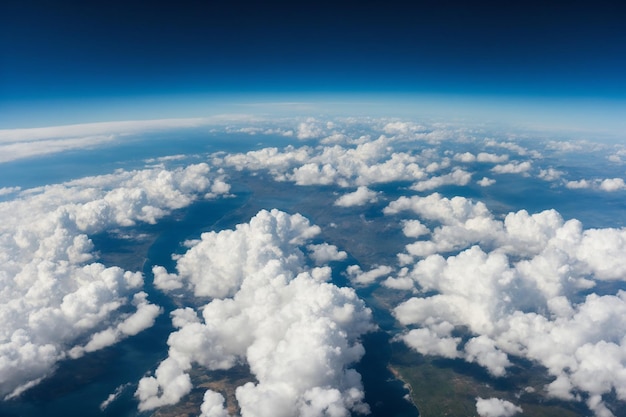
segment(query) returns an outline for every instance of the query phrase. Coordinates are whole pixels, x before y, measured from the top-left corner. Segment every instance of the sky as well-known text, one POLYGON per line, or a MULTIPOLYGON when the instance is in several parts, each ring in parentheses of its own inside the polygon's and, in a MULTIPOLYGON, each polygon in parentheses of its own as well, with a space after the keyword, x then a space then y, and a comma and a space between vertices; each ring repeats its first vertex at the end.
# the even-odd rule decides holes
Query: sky
POLYGON ((99 121, 95 108, 117 108, 120 102, 131 103, 126 119, 147 103, 169 102, 168 115, 195 100, 223 101, 226 96, 264 97, 272 95, 288 100, 305 95, 366 94, 508 98, 513 99, 572 100, 585 103, 601 101, 609 109, 626 100, 626 8, 618 1, 588 2, 584 1, 522 2, 401 1, 285 2, 222 2, 185 0, 176 2, 7 0, 0 5, 0 93, 1 127, 27 127, 54 122, 43 118, 55 114, 61 123, 99 121), (77 115, 62 121, 60 109, 77 115))

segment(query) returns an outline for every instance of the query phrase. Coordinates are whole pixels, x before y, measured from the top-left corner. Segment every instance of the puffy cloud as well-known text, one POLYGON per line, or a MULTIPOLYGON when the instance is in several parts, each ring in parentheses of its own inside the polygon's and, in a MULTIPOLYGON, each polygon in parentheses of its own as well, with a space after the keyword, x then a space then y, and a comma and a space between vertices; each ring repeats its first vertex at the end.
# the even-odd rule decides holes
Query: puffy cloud
POLYGON ((201 413, 200 417, 229 417, 228 413, 224 406, 225 399, 222 395, 211 390, 207 390, 204 395, 203 400, 201 407, 201 413))
POLYGON ((390 203, 384 212, 389 215, 410 211, 425 220, 439 222, 428 241, 421 240, 407 245, 408 255, 424 257, 415 262, 403 255, 404 266, 397 278, 389 278, 383 284, 388 287, 419 292, 421 296, 408 299, 394 309, 395 318, 410 328, 400 338, 419 352, 449 357, 453 354, 484 367, 495 376, 503 376, 510 365, 509 356, 520 356, 538 362, 556 379, 547 387, 548 394, 565 399, 574 399, 577 391, 598 399, 587 403, 597 415, 603 415, 605 408, 601 397, 614 391, 619 399, 626 400, 626 362, 622 353, 626 347, 626 319, 626 293, 620 291, 615 295, 588 295, 581 300, 579 291, 590 289, 598 280, 626 280, 626 259, 619 254, 626 252, 626 229, 605 228, 584 230, 578 220, 564 221, 556 211, 549 210, 531 215, 524 210, 510 213, 501 220, 494 219, 485 206, 460 197, 449 199, 434 194, 427 197, 403 197, 390 203), (450 336, 449 326, 468 329, 471 335, 460 350, 459 341, 450 336), (410 329, 413 324, 421 328, 410 329), (477 229, 476 224, 486 225, 477 229))
POLYGON ((626 184, 622 178, 613 178, 611 179, 605 179, 600 183, 599 187, 601 190, 611 192, 626 189, 626 184))
POLYGON ((289 180, 299 185, 323 185, 336 184, 342 187, 355 186, 364 186, 394 181, 407 180, 416 181, 427 175, 418 162, 420 158, 405 152, 394 152, 390 144, 391 139, 382 136, 375 140, 359 143, 353 147, 344 147, 339 145, 318 147, 314 149, 307 147, 296 148, 288 147, 281 151, 276 148, 267 148, 242 154, 233 154, 215 158, 215 162, 241 169, 258 170, 267 169, 277 181, 289 180))
POLYGON ((370 203, 376 202, 378 193, 369 189, 365 186, 359 186, 355 192, 345 194, 340 197, 336 200, 334 204, 341 207, 345 207, 360 206, 370 203))
POLYGON ((417 237, 425 235, 430 233, 430 230, 423 224, 418 220, 404 220, 403 223, 403 232, 405 236, 410 237, 417 237))
POLYGON ((209 123, 213 119, 193 118, 187 119, 171 119, 107 122, 47 127, 15 129, 0 129, 0 163, 35 156, 49 154, 77 148, 90 148, 118 140, 120 136, 165 129, 198 127, 209 123))
POLYGON ((591 188, 592 186, 592 182, 584 179, 576 181, 569 181, 565 184, 566 188, 573 189, 582 189, 591 188))
POLYGON ((310 252, 309 256, 314 260, 317 265, 322 265, 327 263, 331 261, 336 261, 345 260, 347 257, 347 253, 344 251, 339 251, 337 247, 333 245, 326 243, 320 244, 312 244, 307 246, 307 248, 310 252))
POLYGON ((464 170, 456 168, 451 173, 440 176, 436 176, 416 183, 410 188, 417 191, 426 191, 446 185, 454 185, 463 186, 468 184, 471 179, 472 174, 464 170))
POLYGON ((212 185, 210 169, 205 163, 169 171, 161 168, 132 171, 118 171, 113 174, 79 179, 65 183, 22 191, 16 199, 0 203, 0 216, 4 219, 0 226, 0 382, 0 396, 18 395, 52 372, 57 362, 108 346, 151 326, 161 308, 148 302, 142 290, 143 280, 142 273, 127 271, 115 266, 107 267, 95 261, 96 257, 89 235, 140 222, 154 223, 157 219, 209 192, 212 185))
POLYGON ((485 177, 484 177, 476 183, 482 187, 487 187, 492 185, 496 183, 496 180, 485 177))
POLYGON ((432 330, 428 328, 422 328, 420 329, 414 329, 404 334, 400 337, 407 345, 423 355, 435 355, 450 358, 456 358, 460 356, 456 346, 460 343, 461 338, 453 338, 446 335, 442 336, 437 334, 432 330))
POLYGON ((352 265, 347 268, 347 272, 348 276, 353 284, 360 285, 368 285, 374 282, 379 278, 389 274, 394 270, 390 267, 385 265, 381 265, 374 268, 364 273, 358 265, 352 265))
MULTIPOLYGON (((187 373, 193 364, 209 369, 228 369, 244 359, 258 382, 238 386, 236 393, 242 416, 347 415, 350 410, 362 413, 368 411, 359 374, 349 367, 365 353, 358 337, 372 328, 370 312, 352 289, 338 287, 328 282, 331 272, 329 267, 308 269, 301 248, 320 231, 303 217, 274 210, 260 212, 247 223, 238 225, 235 229, 203 234, 200 240, 188 243, 189 250, 177 259, 178 279, 199 296, 211 296, 212 300, 197 312, 189 307, 172 312, 173 324, 179 329, 168 338, 169 356, 158 367, 154 375, 141 380, 136 393, 140 401, 140 409, 145 410, 176 402, 191 389, 187 373)), ((220 416, 219 397, 208 393, 202 411, 214 410, 220 416)), ((319 245, 308 247, 324 253, 329 248, 319 245)))
POLYGON ((540 178, 547 181, 555 181, 561 178, 561 176, 565 174, 563 171, 557 170, 553 168, 549 168, 544 170, 544 169, 540 170, 539 177, 540 178))
POLYGON ((509 156, 505 154, 501 155, 492 154, 492 153, 481 152, 477 155, 476 159, 478 162, 489 163, 495 163, 497 164, 505 162, 509 159, 509 156))
POLYGON ((458 153, 454 155, 454 160, 457 161, 467 163, 471 163, 476 161, 476 156, 473 154, 469 152, 464 152, 466 153, 458 153))
POLYGON ((511 162, 507 164, 500 164, 495 166, 490 170, 494 173, 499 174, 521 174, 526 173, 530 170, 531 166, 531 162, 527 161, 522 162, 511 162))
POLYGON ((296 134, 297 138, 301 140, 312 139, 321 137, 324 133, 323 129, 320 125, 318 121, 313 118, 309 118, 304 122, 299 123, 296 134))
POLYGON ((480 417, 511 417, 518 413, 523 412, 522 408, 508 401, 496 398, 485 399, 478 397, 476 400, 476 409, 480 417))

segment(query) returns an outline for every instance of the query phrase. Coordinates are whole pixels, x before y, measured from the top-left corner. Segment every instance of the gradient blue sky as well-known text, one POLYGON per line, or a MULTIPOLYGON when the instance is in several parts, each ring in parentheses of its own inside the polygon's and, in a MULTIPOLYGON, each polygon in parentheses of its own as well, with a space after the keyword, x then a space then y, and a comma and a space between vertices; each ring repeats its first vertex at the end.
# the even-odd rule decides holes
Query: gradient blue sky
MULTIPOLYGON (((626 8, 621 1, 492 1, 374 1, 312 2, 190 1, 83 1, 5 0, 0 3, 0 113, 0 127, 25 127, 30 110, 35 124, 49 111, 49 119, 62 108, 78 110, 100 103, 175 98, 180 103, 201 97, 215 100, 232 95, 256 97, 270 94, 294 97, 309 94, 403 94, 527 99, 569 100, 603 103, 604 108, 626 101, 626 8)), ((87 121, 99 118, 93 113, 67 121, 87 121)))

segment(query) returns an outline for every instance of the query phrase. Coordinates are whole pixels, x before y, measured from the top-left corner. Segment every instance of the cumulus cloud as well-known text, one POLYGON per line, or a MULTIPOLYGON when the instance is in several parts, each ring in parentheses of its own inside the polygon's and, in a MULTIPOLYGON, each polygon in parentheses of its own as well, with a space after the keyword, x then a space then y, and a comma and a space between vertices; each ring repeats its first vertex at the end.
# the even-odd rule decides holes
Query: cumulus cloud
POLYGON ((301 140, 312 139, 321 137, 324 133, 323 129, 319 122, 313 118, 309 118, 305 121, 298 124, 296 137, 301 140))
MULTIPOLYGON (((340 288, 328 282, 332 271, 326 266, 308 270, 301 247, 321 231, 303 217, 273 210, 260 212, 247 223, 238 225, 235 229, 203 234, 200 240, 189 243, 189 250, 177 259, 177 278, 196 295, 213 297, 211 301, 197 311, 188 307, 172 312, 173 324, 179 329, 168 338, 169 356, 158 367, 154 375, 141 379, 136 393, 143 411, 176 402, 192 389, 188 372, 193 364, 209 369, 227 369, 244 360, 257 380, 236 388, 236 396, 243 417, 258 416, 287 417, 295 415, 347 415, 350 411, 364 413, 368 411, 359 374, 349 367, 361 358, 364 352, 359 336, 372 329, 371 313, 351 288, 340 288)), ((202 413, 221 416, 220 397, 206 393, 202 413)), ((330 252, 329 247, 319 245, 308 248, 319 252, 320 260, 330 252)))
POLYGON ((334 204, 341 207, 345 207, 360 206, 364 205, 368 203, 372 203, 377 201, 377 192, 371 190, 365 186, 359 186, 355 192, 345 194, 340 197, 336 200, 334 204))
POLYGON ((384 283, 387 287, 415 291, 422 295, 400 303, 394 310, 395 317, 410 328, 400 338, 420 353, 462 358, 483 366, 495 377, 503 376, 511 365, 510 356, 524 357, 543 365, 554 379, 546 388, 549 394, 562 399, 574 399, 577 392, 587 393, 589 407, 601 416, 605 408, 602 397, 614 391, 621 400, 626 399, 626 364, 621 353, 626 347, 626 318, 626 293, 620 290, 614 295, 590 294, 581 299, 580 292, 592 288, 599 281, 626 280, 626 259, 619 254, 626 252, 626 229, 605 228, 584 230, 581 223, 575 219, 566 221, 553 209, 531 215, 523 210, 507 214, 502 220, 495 219, 485 205, 460 197, 450 199, 435 194, 425 197, 402 197, 390 203, 385 210, 386 215, 396 215, 407 211, 417 215, 418 219, 438 222, 428 241, 419 240, 406 246, 407 253, 400 257, 405 266, 397 277, 387 279, 384 283), (450 335, 451 326, 470 330, 465 344, 450 335))
POLYGON ((241 170, 256 170, 267 169, 277 181, 291 181, 299 185, 326 185, 335 184, 342 187, 361 186, 407 180, 412 181, 423 179, 427 174, 420 164, 423 158, 404 152, 394 152, 390 138, 382 136, 377 139, 345 147, 340 145, 296 148, 289 146, 281 150, 274 148, 267 148, 242 154, 232 154, 215 158, 215 162, 241 170))
POLYGON ((476 183, 482 187, 487 187, 492 185, 496 183, 496 180, 485 177, 484 177, 476 183))
POLYGON ((472 174, 462 169, 456 168, 451 173, 440 176, 435 176, 426 180, 420 181, 411 186, 411 189, 418 191, 426 191, 446 185, 455 185, 462 186, 466 185, 470 182, 472 174))
POLYGON ((335 245, 331 245, 327 243, 323 243, 321 244, 312 244, 307 246, 307 249, 310 251, 309 256, 314 260, 317 265, 322 265, 327 263, 331 261, 339 261, 347 259, 347 253, 344 251, 339 251, 335 245))
POLYGON ((523 412, 522 408, 508 401, 496 398, 485 399, 478 397, 476 400, 476 409, 480 417, 511 417, 518 413, 523 412))
POLYGON ((561 176, 565 174, 564 172, 550 167, 551 168, 540 170, 539 177, 540 178, 547 181, 555 181, 561 178, 561 176))
POLYGON ((526 173, 530 170, 531 166, 531 162, 527 161, 522 162, 518 162, 514 161, 516 162, 511 162, 507 164, 500 164, 495 166, 490 170, 494 173, 499 174, 522 174, 526 173))
POLYGON ((604 191, 611 192, 622 190, 626 189, 626 184, 622 178, 614 178, 610 179, 605 179, 600 182, 599 188, 604 191))
POLYGON ((626 184, 623 178, 607 178, 605 179, 599 179, 591 180, 583 179, 575 181, 567 181, 565 184, 566 188, 573 189, 591 189, 608 192, 614 192, 624 190, 626 190, 626 184))
POLYGON ((212 119, 196 118, 187 119, 171 119, 107 122, 35 128, 11 129, 0 129, 0 163, 35 156, 54 153, 77 148, 90 148, 118 140, 119 136, 166 129, 195 127, 208 124, 212 119))
POLYGON ((142 273, 127 271, 115 266, 107 267, 97 262, 93 244, 88 235, 123 226, 131 226, 139 222, 153 223, 173 210, 185 206, 210 191, 213 177, 206 163, 170 171, 163 169, 119 171, 113 174, 79 179, 70 182, 22 191, 16 199, 0 203, 0 216, 4 219, 0 226, 0 373, 0 396, 15 396, 34 385, 51 372, 58 361, 109 346, 150 326, 161 310, 158 306, 149 303, 142 289, 143 281, 142 273))
POLYGON ((348 276, 353 284, 360 285, 367 285, 371 284, 378 279, 389 274, 394 270, 390 267, 385 265, 381 265, 374 268, 366 272, 362 271, 359 265, 352 265, 347 268, 347 272, 348 276))

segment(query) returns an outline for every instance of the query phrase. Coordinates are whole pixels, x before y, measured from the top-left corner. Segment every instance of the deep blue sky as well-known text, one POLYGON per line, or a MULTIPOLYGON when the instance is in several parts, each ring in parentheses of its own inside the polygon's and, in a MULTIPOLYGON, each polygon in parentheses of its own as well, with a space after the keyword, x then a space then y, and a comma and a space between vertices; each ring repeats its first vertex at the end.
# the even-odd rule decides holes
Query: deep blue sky
POLYGON ((108 0, 54 1, 4 0, 0 1, 0 109, 34 100, 65 99, 90 99, 194 94, 336 92, 412 93, 573 98, 626 99, 626 8, 621 1, 500 1, 486 2, 433 0, 429 1, 359 1, 329 2, 293 1, 289 4, 269 1, 128 1, 108 0))

